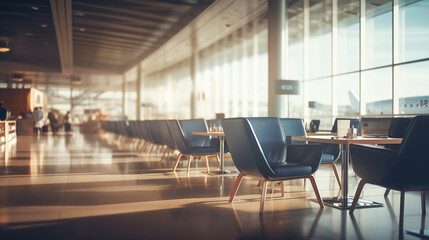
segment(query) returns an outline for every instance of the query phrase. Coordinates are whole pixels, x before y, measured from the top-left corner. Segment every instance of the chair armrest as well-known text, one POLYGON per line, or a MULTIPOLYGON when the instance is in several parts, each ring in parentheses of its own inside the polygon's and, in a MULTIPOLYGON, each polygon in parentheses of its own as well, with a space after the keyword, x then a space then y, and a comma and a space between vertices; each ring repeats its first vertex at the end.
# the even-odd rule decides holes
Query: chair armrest
POLYGON ((288 145, 287 148, 287 153, 286 162, 291 163, 296 163, 311 166, 312 168, 313 173, 317 170, 320 164, 323 150, 323 145, 319 144, 294 144, 292 145, 288 145))
POLYGON ((397 151, 392 149, 383 148, 371 145, 356 145, 352 144, 350 147, 350 152, 352 160, 352 165, 355 172, 358 176, 364 179, 370 183, 374 183, 383 185, 387 175, 391 170, 392 165, 394 164, 397 153, 397 151))

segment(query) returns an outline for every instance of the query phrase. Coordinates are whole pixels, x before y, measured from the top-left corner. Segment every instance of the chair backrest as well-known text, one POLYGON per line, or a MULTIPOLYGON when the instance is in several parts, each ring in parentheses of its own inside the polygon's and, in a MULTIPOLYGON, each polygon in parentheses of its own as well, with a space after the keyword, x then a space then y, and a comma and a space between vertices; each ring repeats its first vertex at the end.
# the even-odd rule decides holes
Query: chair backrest
POLYGON ((147 131, 146 126, 147 120, 142 120, 144 121, 138 121, 138 124, 137 122, 140 132, 139 137, 143 139, 148 142, 151 142, 151 140, 149 136, 148 129, 147 131))
MULTIPOLYGON (((274 175, 274 173, 265 157, 263 149, 249 120, 245 118, 233 118, 222 120, 222 125, 224 129, 226 141, 228 142, 231 155, 235 165, 240 172, 256 178, 268 178, 268 176, 274 175)), ((264 137, 259 136, 263 141, 264 137)))
POLYGON ((280 118, 280 121, 282 125, 284 133, 286 137, 286 140, 288 144, 293 143, 306 143, 303 141, 292 141, 291 138, 293 136, 306 136, 306 133, 304 125, 303 120, 299 118, 280 118))
POLYGON ((162 123, 163 125, 162 121, 164 120, 153 120, 149 121, 150 130, 152 134, 153 139, 155 144, 161 145, 165 145, 164 141, 163 143, 162 133, 161 135, 162 123))
POLYGON ((393 181, 405 186, 410 187, 410 186, 419 187, 426 186, 429 190, 429 177, 426 176, 429 168, 429 159, 428 161, 429 151, 428 147, 429 145, 429 115, 421 115, 423 116, 418 116, 412 119, 403 138, 396 161, 393 166, 392 173, 390 176, 391 181, 393 181))
POLYGON ((157 142, 156 141, 153 135, 152 130, 152 126, 151 122, 154 120, 146 120, 144 121, 143 122, 143 126, 146 137, 149 142, 153 143, 157 142))
POLYGON ((192 132, 206 132, 208 131, 206 123, 204 119, 191 119, 189 120, 179 120, 179 123, 186 141, 192 146, 210 146, 210 137, 208 136, 204 136, 192 134, 192 132))
POLYGON ((407 129, 413 118, 411 117, 397 117, 391 119, 389 128, 388 133, 388 137, 395 138, 403 138, 405 135, 407 129))
MULTIPOLYGON (((396 117, 398 118, 393 118, 391 119, 389 128, 388 133, 388 137, 395 138, 403 138, 410 123, 413 118, 409 117, 396 117)), ((387 147, 386 148, 394 149, 398 150, 401 146, 397 144, 389 144, 385 146, 387 147)))
POLYGON ((332 133, 336 133, 337 131, 337 124, 338 120, 350 120, 350 127, 354 126, 354 128, 358 129, 359 132, 360 124, 360 119, 352 118, 336 118, 334 122, 333 126, 331 130, 332 133))
POLYGON ((191 146, 188 143, 185 137, 181 127, 178 120, 167 120, 171 135, 174 141, 175 145, 179 151, 183 154, 191 154, 192 152, 191 146))
POLYGON ((162 139, 163 144, 167 146, 167 147, 171 149, 175 149, 176 147, 176 146, 173 139, 168 125, 168 121, 166 120, 160 120, 160 132, 162 139))
POLYGON ((128 120, 129 126, 129 131, 130 137, 137 138, 138 138, 139 134, 139 131, 138 124, 137 120, 130 120, 129 122, 128 120))
POLYGON ((282 128, 278 118, 270 117, 252 117, 247 119, 250 123, 261 146, 264 153, 265 157, 269 164, 285 162, 286 158, 286 152, 287 148, 285 136, 282 128))

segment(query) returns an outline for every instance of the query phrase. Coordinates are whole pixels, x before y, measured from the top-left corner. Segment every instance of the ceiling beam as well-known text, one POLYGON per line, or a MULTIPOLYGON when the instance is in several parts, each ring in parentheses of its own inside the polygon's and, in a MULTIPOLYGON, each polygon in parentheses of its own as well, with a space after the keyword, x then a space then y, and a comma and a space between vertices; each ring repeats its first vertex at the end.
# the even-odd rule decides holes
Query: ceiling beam
POLYGON ((73 73, 73 54, 72 19, 72 7, 71 0, 50 0, 52 13, 56 32, 59 51, 60 59, 61 63, 62 73, 66 75, 69 75, 73 73))
POLYGON ((73 4, 77 6, 81 6, 85 7, 94 8, 99 10, 110 11, 115 14, 122 13, 125 15, 130 15, 139 16, 145 18, 151 18, 155 20, 175 23, 179 20, 179 16, 167 15, 153 13, 147 12, 142 11, 142 9, 136 9, 126 8, 128 9, 122 8, 98 4, 91 4, 84 2, 74 1, 73 4))

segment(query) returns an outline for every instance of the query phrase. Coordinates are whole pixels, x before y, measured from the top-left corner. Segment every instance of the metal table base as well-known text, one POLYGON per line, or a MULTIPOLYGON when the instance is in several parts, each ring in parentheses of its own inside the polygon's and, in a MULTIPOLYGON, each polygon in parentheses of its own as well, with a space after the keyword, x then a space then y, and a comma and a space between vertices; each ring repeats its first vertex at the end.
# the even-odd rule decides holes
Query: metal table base
MULTIPOLYGON (((349 196, 347 199, 347 205, 343 205, 342 203, 344 202, 343 199, 340 199, 336 197, 332 198, 324 198, 323 201, 325 205, 339 209, 344 210, 349 210, 351 206, 353 201, 353 197, 349 196)), ((359 199, 356 208, 365 208, 378 207, 382 207, 383 205, 384 204, 373 201, 361 199, 359 199)))

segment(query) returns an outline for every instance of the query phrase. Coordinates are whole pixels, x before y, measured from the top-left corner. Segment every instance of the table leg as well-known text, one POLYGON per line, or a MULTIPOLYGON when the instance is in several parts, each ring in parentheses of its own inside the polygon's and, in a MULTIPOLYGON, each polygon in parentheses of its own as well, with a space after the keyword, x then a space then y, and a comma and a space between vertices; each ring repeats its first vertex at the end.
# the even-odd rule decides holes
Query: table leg
MULTIPOLYGON (((323 200, 326 205, 337 208, 342 210, 350 208, 354 198, 348 195, 348 168, 350 160, 350 156, 349 145, 345 144, 341 144, 340 149, 342 169, 341 174, 342 174, 341 178, 342 184, 341 194, 340 198, 335 198, 337 197, 325 199, 323 200)), ((380 203, 367 200, 359 199, 357 204, 357 208, 379 207, 384 206, 380 203)))
POLYGON ((223 174, 232 173, 229 171, 224 169, 224 148, 225 136, 219 136, 219 141, 220 147, 219 151, 220 155, 220 171, 212 172, 209 173, 211 174, 223 174))
POLYGON ((224 170, 224 143, 225 137, 223 136, 219 136, 220 150, 220 156, 221 168, 220 170, 223 174, 224 170))
POLYGON ((343 208, 348 206, 348 174, 349 156, 349 152, 348 145, 341 144, 340 147, 341 154, 342 174, 341 179, 342 177, 342 191, 341 202, 340 206, 343 208))

